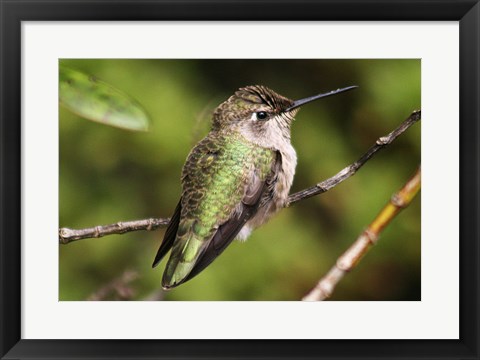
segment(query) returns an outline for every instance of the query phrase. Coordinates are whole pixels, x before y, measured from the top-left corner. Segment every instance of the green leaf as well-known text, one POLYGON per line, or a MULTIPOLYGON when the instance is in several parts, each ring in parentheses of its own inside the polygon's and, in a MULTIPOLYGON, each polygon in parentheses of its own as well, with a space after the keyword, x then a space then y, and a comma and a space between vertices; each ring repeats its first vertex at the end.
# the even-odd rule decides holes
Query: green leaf
POLYGON ((60 65, 59 74, 59 102, 74 113, 87 119, 108 125, 130 130, 139 131, 144 131, 148 130, 149 120, 148 116, 144 110, 134 99, 110 85, 101 81, 94 77, 75 70, 70 69, 60 65))

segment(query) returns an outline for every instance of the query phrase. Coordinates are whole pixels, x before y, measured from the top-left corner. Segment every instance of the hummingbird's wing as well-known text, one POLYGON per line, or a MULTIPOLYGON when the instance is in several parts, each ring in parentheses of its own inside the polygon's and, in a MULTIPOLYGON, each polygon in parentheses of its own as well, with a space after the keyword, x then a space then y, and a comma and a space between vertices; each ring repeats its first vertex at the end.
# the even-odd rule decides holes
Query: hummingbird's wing
MULTIPOLYGON (((271 189, 270 185, 275 175, 276 163, 280 158, 274 150, 262 148, 238 139, 224 138, 211 138, 207 137, 194 148, 187 159, 182 176, 183 190, 180 208, 180 217, 175 238, 171 244, 173 235, 166 236, 159 251, 157 258, 161 258, 171 245, 172 251, 163 277, 162 284, 164 288, 171 288, 191 279, 217 258, 233 240, 245 224, 256 212, 264 195, 271 189)), ((176 225, 171 220, 172 233, 176 225)))
POLYGON ((171 218, 165 233, 164 238, 157 253, 153 263, 152 268, 158 265, 158 264, 166 254, 171 248, 173 244, 176 237, 177 232, 180 221, 181 209, 181 198, 176 207, 173 215, 171 218))
POLYGON ((262 199, 268 189, 268 178, 264 180, 255 175, 255 181, 247 187, 246 192, 239 206, 226 222, 220 225, 205 249, 199 257, 192 269, 184 281, 187 281, 197 275, 218 257, 235 238, 247 221, 253 217, 257 211, 262 199))

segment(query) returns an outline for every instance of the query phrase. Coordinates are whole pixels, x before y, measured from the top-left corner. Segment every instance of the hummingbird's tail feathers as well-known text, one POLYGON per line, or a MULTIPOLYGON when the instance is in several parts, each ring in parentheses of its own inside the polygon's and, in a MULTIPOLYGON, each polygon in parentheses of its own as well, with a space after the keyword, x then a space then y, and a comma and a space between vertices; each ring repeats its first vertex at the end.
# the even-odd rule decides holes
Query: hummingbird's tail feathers
MULTIPOLYGON (((167 290, 177 286, 186 281, 186 278, 195 266, 199 257, 201 257, 207 246, 208 242, 204 239, 193 232, 191 226, 189 226, 189 230, 181 229, 179 234, 178 234, 165 270, 162 279, 162 287, 167 290)), ((190 223, 193 224, 194 220, 190 223)))
POLYGON ((219 227, 212 239, 209 242, 207 248, 203 252, 190 272, 187 276, 184 281, 188 281, 197 275, 215 260, 228 246, 232 242, 248 220, 253 215, 249 212, 243 211, 240 219, 231 219, 219 227))
POLYGON ((175 239, 179 225, 180 220, 181 208, 181 198, 179 202, 176 207, 176 208, 167 228, 165 233, 164 238, 160 246, 153 263, 152 268, 158 265, 158 264, 170 249, 171 249, 175 239))
POLYGON ((181 284, 191 279, 197 275, 216 259, 227 247, 235 238, 245 224, 255 213, 260 202, 260 196, 263 191, 259 190, 259 195, 248 199, 253 201, 251 205, 241 203, 241 210, 233 213, 229 220, 220 226, 214 233, 210 240, 203 240, 195 235, 193 231, 189 231, 185 236, 178 237, 162 279, 162 286, 164 290, 168 290, 181 284))
POLYGON ((249 218, 242 218, 251 215, 244 211, 241 218, 231 219, 219 227, 211 239, 207 241, 202 241, 194 237, 190 238, 187 242, 182 244, 183 252, 180 254, 174 249, 168 263, 162 279, 162 286, 164 290, 168 290, 181 284, 191 279, 197 275, 216 259, 236 237, 248 219, 249 218), (189 250, 196 255, 194 259, 190 258, 184 253, 189 250), (195 251, 192 250, 195 246, 195 251))

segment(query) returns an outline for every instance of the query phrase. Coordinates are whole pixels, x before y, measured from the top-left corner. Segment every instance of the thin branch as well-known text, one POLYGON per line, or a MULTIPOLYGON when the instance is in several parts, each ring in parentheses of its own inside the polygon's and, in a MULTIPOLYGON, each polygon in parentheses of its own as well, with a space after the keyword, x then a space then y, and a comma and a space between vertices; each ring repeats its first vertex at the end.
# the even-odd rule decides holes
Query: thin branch
POLYGON ((170 218, 151 218, 149 219, 145 219, 122 222, 118 222, 114 224, 96 226, 89 228, 81 229, 59 228, 59 240, 61 244, 66 244, 78 240, 90 238, 97 238, 113 234, 122 234, 129 232, 142 230, 151 231, 164 226, 168 225, 170 218))
POLYGON ((130 270, 126 270, 120 277, 115 279, 98 290, 87 298, 88 301, 100 301, 109 299, 120 300, 129 300, 133 298, 135 294, 135 292, 130 285, 131 283, 139 278, 139 274, 135 271, 130 270))
MULTIPOLYGON (((380 137, 372 147, 361 157, 355 162, 348 166, 332 177, 311 187, 290 195, 286 203, 286 207, 310 197, 324 193, 342 182, 353 175, 371 158, 379 151, 394 141, 399 136, 415 123, 421 119, 421 110, 413 112, 403 123, 386 136, 380 137)), ((153 218, 149 219, 135 220, 77 230, 68 228, 59 228, 59 240, 60 244, 67 244, 73 241, 90 238, 98 238, 106 235, 117 234, 122 234, 128 232, 143 230, 150 231, 168 225, 169 218, 153 218)))
POLYGON ((421 171, 419 167, 415 174, 410 178, 400 191, 393 195, 389 202, 380 212, 368 227, 362 233, 352 245, 338 259, 336 263, 331 269, 318 283, 302 300, 305 301, 321 301, 331 296, 332 293, 339 281, 358 264, 361 259, 370 248, 370 246, 376 243, 380 234, 383 230, 401 210, 405 208, 409 205, 420 189, 421 183, 421 171))
POLYGON ((399 136, 403 133, 412 125, 421 119, 421 111, 419 110, 413 112, 401 125, 387 135, 379 138, 373 146, 361 157, 355 162, 348 166, 332 177, 311 187, 290 195, 288 199, 287 206, 307 198, 324 193, 342 182, 353 175, 372 157, 379 151, 394 141, 399 136))

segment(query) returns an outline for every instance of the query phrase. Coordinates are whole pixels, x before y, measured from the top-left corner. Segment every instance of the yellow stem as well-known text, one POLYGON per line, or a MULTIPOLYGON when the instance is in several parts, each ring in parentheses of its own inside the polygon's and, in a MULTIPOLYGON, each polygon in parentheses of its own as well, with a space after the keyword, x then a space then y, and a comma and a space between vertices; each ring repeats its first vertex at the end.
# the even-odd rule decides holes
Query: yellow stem
POLYGON ((420 189, 421 185, 421 170, 419 166, 416 172, 397 193, 393 195, 388 204, 384 207, 370 224, 349 248, 338 259, 334 266, 303 299, 305 301, 320 301, 329 297, 337 284, 343 277, 348 272, 354 268, 369 249, 371 245, 375 244, 380 234, 383 230, 401 210, 409 205, 420 189))

